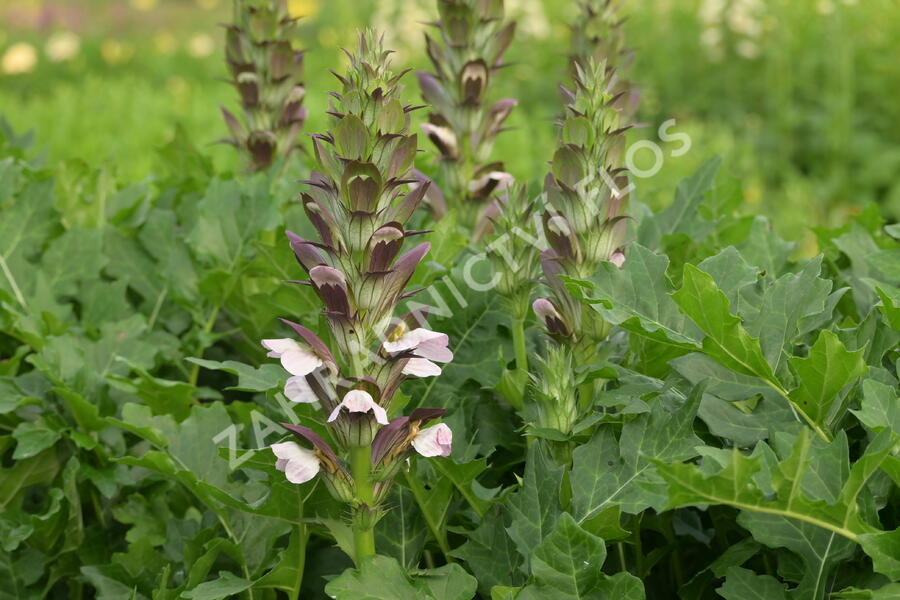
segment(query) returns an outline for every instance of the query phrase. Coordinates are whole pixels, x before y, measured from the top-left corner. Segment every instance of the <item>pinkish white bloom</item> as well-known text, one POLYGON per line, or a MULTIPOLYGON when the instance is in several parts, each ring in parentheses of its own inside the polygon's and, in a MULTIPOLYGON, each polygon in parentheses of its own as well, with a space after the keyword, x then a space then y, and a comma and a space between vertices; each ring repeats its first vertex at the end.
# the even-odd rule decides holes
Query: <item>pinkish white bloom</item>
POLYGON ((302 345, 290 338, 282 338, 280 339, 264 339, 261 343, 268 351, 267 356, 273 358, 279 358, 284 369, 296 376, 305 376, 312 372, 324 363, 308 346, 302 345))
POLYGON ((445 424, 441 423, 436 425, 420 430, 412 440, 412 444, 415 450, 421 455, 427 457, 433 457, 438 456, 445 457, 449 456, 451 452, 452 436, 452 430, 445 424))
POLYGON ((407 350, 413 350, 416 356, 440 362, 450 362, 454 356, 448 347, 449 340, 448 335, 423 328, 417 328, 406 332, 393 341, 384 341, 383 346, 387 352, 395 353, 407 350))
POLYGON ((276 468, 284 473, 289 482, 300 484, 310 480, 320 471, 320 462, 314 451, 302 447, 294 442, 284 442, 271 445, 271 448, 276 457, 276 468))
POLYGON ((341 403, 333 410, 328 419, 328 423, 336 420, 339 415, 342 408, 352 413, 366 413, 370 411, 374 414, 377 422, 386 426, 389 423, 385 409, 377 404, 369 393, 363 390, 350 390, 344 397, 341 403))
POLYGON ((383 343, 384 350, 391 353, 396 353, 411 350, 417 358, 409 359, 402 370, 403 374, 419 377, 435 376, 441 374, 441 368, 432 361, 446 363, 453 359, 452 351, 448 347, 449 339, 447 335, 420 327, 409 331, 405 331, 405 326, 401 323, 390 339, 383 343))
POLYGON ((293 376, 288 379, 285 384, 284 391, 285 396, 291 401, 297 403, 314 403, 319 400, 308 383, 305 376, 293 376))
POLYGON ((440 375, 442 371, 438 365, 426 359, 420 358, 412 358, 407 361, 402 370, 402 374, 418 377, 428 377, 440 375))
POLYGON ((621 251, 615 251, 610 258, 610 262, 611 262, 621 269, 626 259, 625 254, 621 251))

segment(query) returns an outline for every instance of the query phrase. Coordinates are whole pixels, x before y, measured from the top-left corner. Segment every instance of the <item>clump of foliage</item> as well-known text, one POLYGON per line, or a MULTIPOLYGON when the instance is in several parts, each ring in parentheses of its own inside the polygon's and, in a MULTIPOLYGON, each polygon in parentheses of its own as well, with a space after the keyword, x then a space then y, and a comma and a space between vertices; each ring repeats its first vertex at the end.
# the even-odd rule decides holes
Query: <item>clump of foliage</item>
POLYGON ((246 176, 219 175, 183 130, 156 156, 162 170, 153 179, 121 185, 112 169, 76 164, 42 166, 23 137, 0 125, 0 498, 0 597, 187 599, 315 597, 527 600, 678 597, 705 600, 891 598, 900 587, 900 416, 900 230, 871 205, 835 228, 814 228, 818 254, 804 256, 761 215, 746 215, 743 185, 720 174, 721 159, 712 158, 677 186, 672 203, 655 213, 635 194, 615 196, 624 126, 609 68, 596 59, 579 68, 542 200, 515 186, 494 197, 486 249, 475 244, 473 229, 452 218, 437 221, 416 207, 430 190, 411 168, 418 148, 412 111, 375 33, 362 34, 331 105, 329 131, 313 136, 315 169, 300 188, 270 170, 246 176), (551 294, 534 299, 540 251, 551 294), (431 241, 402 252, 407 238, 427 235, 431 241), (292 286, 296 260, 309 279, 292 286), (282 339, 271 336, 284 314, 282 339))

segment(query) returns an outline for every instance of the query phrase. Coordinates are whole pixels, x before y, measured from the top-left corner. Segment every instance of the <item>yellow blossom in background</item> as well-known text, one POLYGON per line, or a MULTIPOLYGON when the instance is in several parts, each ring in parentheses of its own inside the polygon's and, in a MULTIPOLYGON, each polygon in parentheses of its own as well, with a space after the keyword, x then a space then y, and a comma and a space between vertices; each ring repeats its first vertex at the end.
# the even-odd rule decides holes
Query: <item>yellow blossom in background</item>
POLYGON ((289 12, 292 17, 310 17, 316 14, 319 8, 318 0, 288 0, 288 8, 289 12))
POLYGON ((44 47, 44 52, 52 62, 63 62, 73 59, 79 53, 81 40, 78 35, 70 31, 60 31, 53 34, 49 37, 44 47))
POLYGON ((19 42, 9 47, 3 55, 0 65, 4 73, 11 74, 17 74, 30 72, 36 65, 38 60, 37 51, 31 44, 24 42, 19 42))
POLYGON ((154 9, 158 3, 158 0, 130 0, 130 5, 135 9, 141 11, 148 11, 154 9))
POLYGON ((117 40, 106 40, 101 45, 101 56, 106 63, 112 65, 120 64, 128 61, 132 57, 134 52, 132 47, 117 40))
POLYGON ((197 5, 206 10, 211 10, 215 8, 220 4, 220 0, 196 0, 197 5))
POLYGON ((168 55, 172 54, 177 49, 177 42, 174 36, 170 33, 166 31, 160 31, 154 36, 153 41, 155 49, 161 54, 168 55))
POLYGON ((187 46, 188 53, 193 57, 198 58, 204 58, 209 56, 215 51, 215 42, 209 34, 203 33, 198 33, 191 37, 187 46))

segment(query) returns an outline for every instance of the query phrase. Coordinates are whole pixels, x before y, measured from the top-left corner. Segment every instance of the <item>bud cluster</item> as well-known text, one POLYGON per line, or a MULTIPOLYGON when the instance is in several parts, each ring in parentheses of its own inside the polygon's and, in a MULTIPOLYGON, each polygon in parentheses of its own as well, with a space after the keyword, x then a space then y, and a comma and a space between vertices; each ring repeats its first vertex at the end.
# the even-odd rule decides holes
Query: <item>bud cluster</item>
POLYGON ((226 61, 230 75, 230 82, 239 93, 243 116, 243 122, 223 107, 222 112, 232 137, 224 140, 244 152, 249 168, 256 171, 268 168, 276 159, 286 157, 296 146, 296 140, 306 116, 306 109, 302 106, 305 94, 303 82, 303 52, 295 47, 297 19, 291 17, 287 7, 287 0, 234 0, 234 23, 226 26, 226 61))
POLYGON ((492 241, 486 246, 486 253, 491 262, 493 272, 497 278, 496 289, 505 300, 514 319, 523 319, 527 316, 532 289, 534 288, 541 245, 540 218, 536 199, 529 199, 524 185, 513 185, 508 191, 493 200, 485 212, 479 228, 475 233, 476 237, 481 237, 481 229, 493 229, 492 241))
POLYGON ((405 240, 426 233, 405 229, 405 224, 423 198, 429 186, 410 177, 417 146, 416 134, 409 134, 411 107, 400 102, 400 75, 393 75, 381 39, 369 30, 360 35, 355 54, 347 52, 351 63, 347 75, 336 75, 343 89, 332 94, 330 131, 312 136, 316 165, 300 201, 320 240, 310 241, 288 231, 291 247, 308 280, 301 282, 312 287, 324 306, 324 315, 330 327, 333 349, 303 326, 287 321, 300 339, 263 340, 270 357, 278 358, 292 377, 287 380, 284 394, 294 402, 319 403, 331 434, 344 454, 349 454, 350 471, 325 441, 306 427, 284 426, 313 446, 311 450, 291 442, 273 447, 289 480, 301 483, 321 472, 336 498, 354 506, 354 527, 369 533, 395 474, 413 450, 424 456, 448 456, 452 434, 445 424, 423 427, 444 413, 441 409, 417 409, 409 415, 389 420, 392 398, 404 378, 440 375, 438 363, 452 360, 446 335, 423 328, 424 314, 420 312, 394 319, 395 310, 414 271, 430 247, 424 242, 401 254, 405 240))
POLYGON ((604 63, 591 60, 585 67, 576 64, 575 90, 561 89, 566 101, 565 115, 561 123, 561 142, 551 161, 551 171, 545 178, 546 209, 543 215, 543 227, 549 248, 542 253, 541 262, 545 277, 553 293, 552 299, 538 299, 534 304, 535 312, 543 321, 552 337, 559 341, 587 344, 586 349, 607 336, 609 327, 592 310, 569 295, 560 276, 583 278, 592 276, 602 262, 609 261, 621 266, 626 231, 625 214, 628 192, 628 179, 623 169, 615 166, 621 164, 625 141, 624 133, 630 126, 623 125, 618 102, 622 95, 613 92, 616 84, 615 71, 604 63))
POLYGON ((504 22, 503 0, 436 0, 440 17, 434 25, 440 34, 438 40, 426 33, 426 48, 435 73, 419 72, 418 78, 422 96, 433 107, 428 122, 422 127, 439 152, 446 195, 458 204, 467 201, 480 202, 509 185, 513 178, 504 171, 503 163, 489 161, 494 139, 503 129, 503 123, 517 103, 515 99, 501 99, 490 105, 487 101, 487 91, 493 78, 504 65, 503 56, 514 36, 515 22, 504 22))
POLYGON ((626 92, 623 98, 623 116, 630 119, 637 107, 638 96, 631 83, 620 76, 622 71, 630 65, 634 56, 633 51, 625 46, 625 38, 623 28, 626 19, 620 15, 619 11, 623 3, 621 0, 580 0, 577 18, 571 26, 572 33, 569 60, 570 77, 576 78, 578 65, 587 65, 590 61, 605 62, 607 66, 615 69, 620 75, 615 84, 615 93, 626 92))

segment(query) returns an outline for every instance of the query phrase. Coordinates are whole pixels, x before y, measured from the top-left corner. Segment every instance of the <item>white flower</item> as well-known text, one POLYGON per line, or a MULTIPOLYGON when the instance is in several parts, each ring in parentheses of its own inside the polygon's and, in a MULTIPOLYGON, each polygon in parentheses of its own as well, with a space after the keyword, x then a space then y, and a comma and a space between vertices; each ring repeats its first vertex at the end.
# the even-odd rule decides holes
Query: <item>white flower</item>
POLYGON ((609 259, 617 268, 621 269, 626 259, 625 254, 621 251, 615 251, 609 259))
POLYGON ((61 62, 69 60, 73 58, 78 54, 80 47, 80 38, 74 33, 70 31, 61 31, 53 34, 49 37, 44 48, 47 55, 52 62, 61 62))
POLYGON ((285 384, 284 391, 285 396, 291 401, 297 403, 314 403, 319 400, 308 383, 305 376, 294 376, 287 379, 285 384))
POLYGON ((403 374, 421 377, 435 376, 441 373, 440 367, 430 361, 445 362, 451 361, 453 357, 452 351, 448 347, 449 339, 446 334, 436 332, 423 328, 418 328, 405 332, 405 327, 401 323, 393 336, 394 339, 383 342, 384 351, 395 353, 410 350, 419 358, 413 358, 408 361, 402 370, 403 374))
POLYGON ((433 457, 438 456, 445 457, 449 456, 451 452, 452 436, 452 430, 445 424, 441 423, 436 425, 420 430, 412 440, 412 444, 415 450, 421 455, 427 457, 433 457))
POLYGON ((30 72, 36 65, 38 61, 38 56, 36 50, 32 45, 25 42, 18 42, 9 47, 3 55, 0 64, 2 71, 8 74, 18 74, 30 72))
POLYGON ((312 372, 324 363, 309 347, 302 345, 290 338, 282 338, 280 339, 264 339, 261 343, 268 351, 267 356, 273 358, 279 358, 283 367, 291 374, 297 376, 305 376, 312 372))
POLYGON ((314 451, 304 448, 294 442, 274 443, 271 448, 276 457, 276 468, 284 473, 289 482, 300 484, 310 480, 320 471, 320 462, 314 451))
POLYGON ((377 422, 384 425, 388 425, 388 419, 385 409, 377 404, 369 393, 363 390, 350 390, 344 397, 341 403, 333 410, 328 419, 328 423, 336 420, 342 408, 346 408, 348 412, 365 413, 372 411, 375 416, 377 422))
POLYGON ((420 358, 412 358, 407 361, 402 370, 402 374, 418 377, 428 377, 440 375, 442 371, 440 367, 429 360, 420 358))

